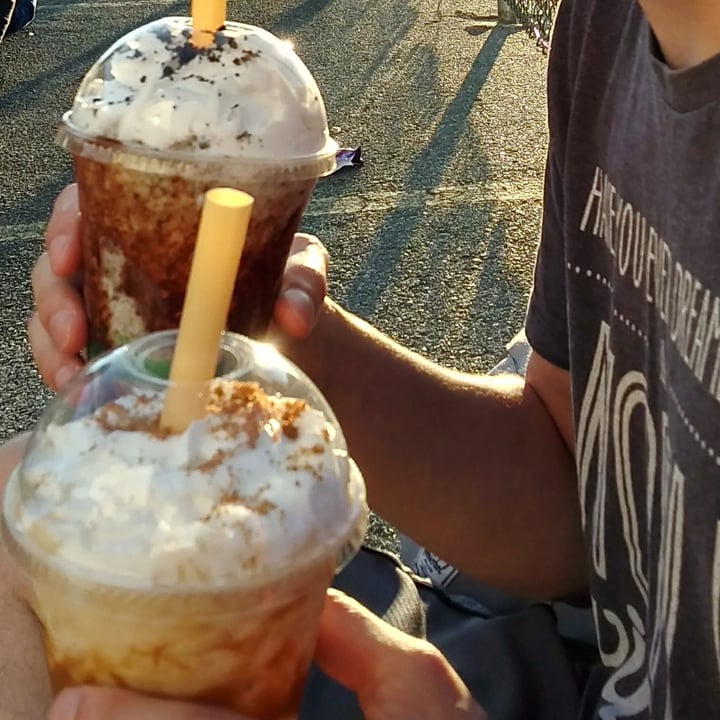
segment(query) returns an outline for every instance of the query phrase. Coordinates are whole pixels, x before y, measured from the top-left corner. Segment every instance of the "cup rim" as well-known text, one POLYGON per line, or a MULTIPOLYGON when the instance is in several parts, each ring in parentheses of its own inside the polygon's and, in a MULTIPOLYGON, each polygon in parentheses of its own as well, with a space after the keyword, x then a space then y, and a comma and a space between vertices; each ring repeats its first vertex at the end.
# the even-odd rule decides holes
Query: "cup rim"
POLYGON ((124 142, 111 138, 97 135, 82 129, 72 122, 72 108, 63 114, 55 135, 56 143, 74 154, 108 163, 112 162, 119 156, 126 158, 134 157, 157 163, 173 163, 172 173, 177 173, 177 164, 217 166, 240 170, 250 171, 261 176, 265 174, 275 174, 279 171, 287 171, 290 175, 299 179, 307 179, 324 177, 334 172, 337 166, 336 158, 339 147, 337 142, 329 136, 325 146, 315 154, 304 156, 289 156, 282 158, 267 158, 248 156, 234 157, 201 153, 197 151, 172 149, 157 150, 137 143, 124 142))

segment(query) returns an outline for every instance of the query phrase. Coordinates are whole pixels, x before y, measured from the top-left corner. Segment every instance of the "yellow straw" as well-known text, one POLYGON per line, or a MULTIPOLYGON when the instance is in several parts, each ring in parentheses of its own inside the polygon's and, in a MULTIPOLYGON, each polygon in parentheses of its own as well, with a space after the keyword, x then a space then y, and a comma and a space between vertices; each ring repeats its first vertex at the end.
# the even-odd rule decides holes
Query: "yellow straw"
POLYGON ((192 40, 193 44, 199 47, 206 47, 212 43, 215 33, 224 25, 226 16, 226 0, 191 0, 191 11, 193 31, 192 40))
POLYGON ((206 193, 177 339, 170 371, 170 381, 161 419, 161 427, 172 432, 183 432, 192 421, 203 417, 205 413, 207 383, 214 377, 220 337, 226 323, 230 302, 254 201, 249 194, 230 188, 213 188, 206 193))

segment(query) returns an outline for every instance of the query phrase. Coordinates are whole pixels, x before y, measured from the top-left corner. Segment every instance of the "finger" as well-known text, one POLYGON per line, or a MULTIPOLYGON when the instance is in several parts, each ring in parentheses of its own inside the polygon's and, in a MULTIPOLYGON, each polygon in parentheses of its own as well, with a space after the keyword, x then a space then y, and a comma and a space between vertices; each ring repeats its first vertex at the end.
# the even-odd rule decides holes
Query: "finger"
POLYGON ((322 300, 327 290, 327 272, 329 259, 327 251, 320 241, 314 236, 302 233, 297 233, 294 239, 288 259, 283 280, 283 288, 292 287, 302 287, 310 294, 322 300))
POLYGON ((361 697, 364 693, 364 688, 376 688, 379 677, 396 658, 401 663, 405 652, 413 645, 413 639, 384 622, 377 616, 351 598, 336 590, 330 589, 327 595, 320 625, 315 655, 315 661, 325 673, 347 687, 353 689, 361 697))
POLYGON ((79 232, 80 222, 79 202, 77 184, 70 184, 57 196, 45 234, 46 249, 49 255, 53 271, 58 275, 68 277, 78 272, 81 268, 81 249, 79 232))
POLYGON ((240 716, 228 710, 198 704, 152 698, 130 691, 111 688, 79 687, 63 691, 54 702, 49 713, 49 720, 243 720, 240 716))
POLYGON ((327 251, 317 238, 304 234, 297 234, 287 263, 281 288, 274 312, 274 319, 277 325, 292 338, 300 339, 306 337, 313 329, 327 291, 327 278, 328 256, 327 251))
POLYGON ((57 276, 52 270, 48 254, 44 253, 35 264, 31 276, 31 283, 39 320, 46 333, 53 342, 59 352, 69 355, 75 355, 85 346, 87 331, 83 303, 78 293, 66 279, 57 276))
POLYGON ((318 307, 313 296, 301 289, 295 288, 286 288, 279 296, 273 311, 273 319, 276 325, 287 335, 291 338, 300 340, 308 336, 317 322, 318 307))
POLYGON ((59 193, 54 202, 51 214, 47 227, 47 234, 53 236, 59 233, 70 233, 77 221, 77 217, 79 213, 79 197, 77 183, 72 183, 68 185, 59 193))
POLYGON ((326 674, 356 693, 361 706, 368 717, 403 717, 462 718, 466 720, 487 720, 487 716, 475 702, 466 686, 437 649, 428 642, 412 637, 389 625, 354 600, 331 588, 328 592, 321 620, 315 656, 316 663, 326 674))
POLYGON ((34 360, 43 379, 51 390, 56 391, 61 388, 64 384, 82 368, 82 362, 77 356, 61 353, 41 323, 37 313, 33 313, 28 324, 28 334, 34 360))

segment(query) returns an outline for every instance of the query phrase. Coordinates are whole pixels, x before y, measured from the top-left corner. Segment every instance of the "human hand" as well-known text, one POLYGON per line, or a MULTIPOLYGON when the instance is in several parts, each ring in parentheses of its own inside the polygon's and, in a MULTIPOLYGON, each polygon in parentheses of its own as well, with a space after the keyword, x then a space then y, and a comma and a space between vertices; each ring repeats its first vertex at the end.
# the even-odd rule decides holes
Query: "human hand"
MULTIPOLYGON (((329 590, 320 624, 315 659, 324 672, 355 692, 366 720, 488 720, 487 716, 473 700, 464 684, 437 649, 427 642, 411 637, 388 625, 356 602, 338 591, 329 590)), ((53 705, 48 720, 242 720, 239 716, 226 710, 193 704, 151 698, 125 690, 83 687, 63 691, 53 705)))
POLYGON ((386 623, 357 602, 337 590, 329 590, 320 625, 315 657, 316 664, 329 676, 355 693, 366 720, 488 720, 487 715, 474 701, 468 689, 437 648, 428 642, 408 635, 386 623))
MULTIPOLYGON (((56 199, 45 235, 46 250, 37 261, 32 273, 32 286, 36 307, 28 325, 28 333, 35 361, 46 384, 55 391, 61 386, 83 365, 78 355, 85 346, 87 338, 86 318, 81 297, 82 275, 82 261, 79 232, 81 219, 79 208, 77 186, 73 184, 65 188, 56 199)), ((328 256, 324 247, 315 236, 299 233, 295 237, 287 263, 279 298, 274 309, 274 326, 291 339, 301 339, 308 336, 314 327, 326 293, 328 256)))

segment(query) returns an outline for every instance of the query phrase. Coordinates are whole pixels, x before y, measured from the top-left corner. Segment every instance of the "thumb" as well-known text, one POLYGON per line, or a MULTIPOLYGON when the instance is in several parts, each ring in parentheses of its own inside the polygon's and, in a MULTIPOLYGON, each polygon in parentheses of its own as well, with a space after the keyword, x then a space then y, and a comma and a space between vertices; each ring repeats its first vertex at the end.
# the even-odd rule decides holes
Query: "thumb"
POLYGON ((291 339, 303 339, 309 335, 315 325, 327 291, 327 269, 329 260, 327 251, 316 237, 298 232, 294 238, 292 247, 287 262, 281 288, 273 315, 275 322, 291 339))
POLYGON ((402 661, 407 651, 415 647, 415 639, 389 625, 357 602, 340 591, 329 589, 320 624, 314 660, 324 673, 362 696, 364 688, 376 688, 376 680, 386 674, 391 667, 402 661))

